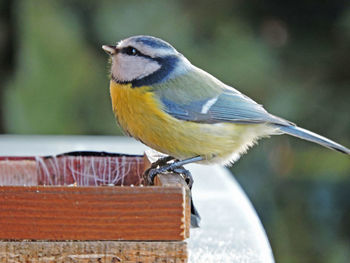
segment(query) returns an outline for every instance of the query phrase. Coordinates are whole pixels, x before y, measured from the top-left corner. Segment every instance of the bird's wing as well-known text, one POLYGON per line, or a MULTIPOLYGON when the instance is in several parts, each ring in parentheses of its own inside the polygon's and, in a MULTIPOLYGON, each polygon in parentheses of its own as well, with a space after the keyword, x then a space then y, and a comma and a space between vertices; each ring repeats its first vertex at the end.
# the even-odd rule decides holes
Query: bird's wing
POLYGON ((229 87, 208 74, 201 72, 200 80, 196 77, 190 76, 191 81, 183 81, 180 79, 173 83, 172 88, 168 85, 161 88, 159 93, 159 98, 164 107, 164 111, 177 119, 195 122, 208 123, 220 123, 224 122, 235 123, 270 123, 282 125, 293 125, 292 123, 268 113, 262 106, 233 88, 229 87), (185 88, 183 84, 187 85, 185 88))
POLYGON ((214 97, 204 99, 194 100, 187 104, 180 104, 171 100, 171 99, 163 97, 161 101, 165 107, 165 112, 178 119, 189 121, 207 123, 218 123, 222 122, 241 123, 269 123, 285 125, 291 125, 291 123, 268 113, 262 106, 238 94, 224 92, 224 93, 214 97))

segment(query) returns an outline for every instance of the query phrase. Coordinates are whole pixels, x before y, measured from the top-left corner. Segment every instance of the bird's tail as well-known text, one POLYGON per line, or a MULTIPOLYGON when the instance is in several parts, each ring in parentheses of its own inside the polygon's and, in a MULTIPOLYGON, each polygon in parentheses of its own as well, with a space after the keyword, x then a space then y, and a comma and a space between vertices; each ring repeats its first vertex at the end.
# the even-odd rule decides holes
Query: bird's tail
POLYGON ((316 143, 328 148, 350 155, 350 150, 347 148, 333 141, 315 133, 299 127, 295 126, 286 126, 278 125, 280 130, 284 133, 300 138, 306 140, 316 143))

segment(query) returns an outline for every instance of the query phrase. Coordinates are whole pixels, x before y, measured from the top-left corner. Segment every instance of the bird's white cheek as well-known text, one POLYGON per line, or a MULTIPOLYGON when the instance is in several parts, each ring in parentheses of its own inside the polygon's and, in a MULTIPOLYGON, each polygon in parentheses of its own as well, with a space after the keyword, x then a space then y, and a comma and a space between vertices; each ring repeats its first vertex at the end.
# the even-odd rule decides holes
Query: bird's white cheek
POLYGON ((119 54, 113 57, 112 66, 112 73, 115 78, 121 81, 131 81, 136 79, 140 79, 149 75, 160 69, 161 66, 157 62, 143 57, 137 56, 128 56, 124 54, 119 54))

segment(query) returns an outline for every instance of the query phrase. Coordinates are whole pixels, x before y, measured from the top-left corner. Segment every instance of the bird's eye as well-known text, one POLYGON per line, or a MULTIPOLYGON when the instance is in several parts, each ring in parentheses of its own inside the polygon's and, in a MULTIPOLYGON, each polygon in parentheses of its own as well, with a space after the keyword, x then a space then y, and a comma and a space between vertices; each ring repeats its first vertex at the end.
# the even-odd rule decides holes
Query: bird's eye
POLYGON ((126 54, 131 56, 135 56, 139 54, 138 50, 134 49, 136 48, 131 47, 127 47, 125 51, 126 54))

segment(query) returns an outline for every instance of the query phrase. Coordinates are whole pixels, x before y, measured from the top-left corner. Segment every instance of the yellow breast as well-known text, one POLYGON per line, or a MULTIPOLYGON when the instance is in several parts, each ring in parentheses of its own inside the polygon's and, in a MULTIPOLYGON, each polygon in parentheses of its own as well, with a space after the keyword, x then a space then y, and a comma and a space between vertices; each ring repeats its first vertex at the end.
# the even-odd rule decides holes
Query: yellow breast
POLYGON ((208 160, 217 159, 217 161, 226 162, 233 158, 236 158, 250 146, 254 143, 258 136, 256 131, 258 124, 253 126, 227 123, 207 124, 179 120, 174 118, 162 110, 161 102, 156 98, 150 88, 146 86, 142 87, 132 88, 130 84, 118 84, 111 80, 110 88, 113 110, 121 127, 130 135, 141 141, 153 149, 180 159, 190 158, 199 155, 203 156, 208 160))
POLYGON ((111 80, 110 87, 110 91, 113 109, 114 112, 121 127, 130 135, 138 139, 142 140, 149 137, 155 137, 155 134, 149 134, 154 132, 155 127, 167 121, 167 114, 160 110, 160 105, 151 92, 149 87, 144 87, 132 88, 130 84, 118 84, 111 80))

